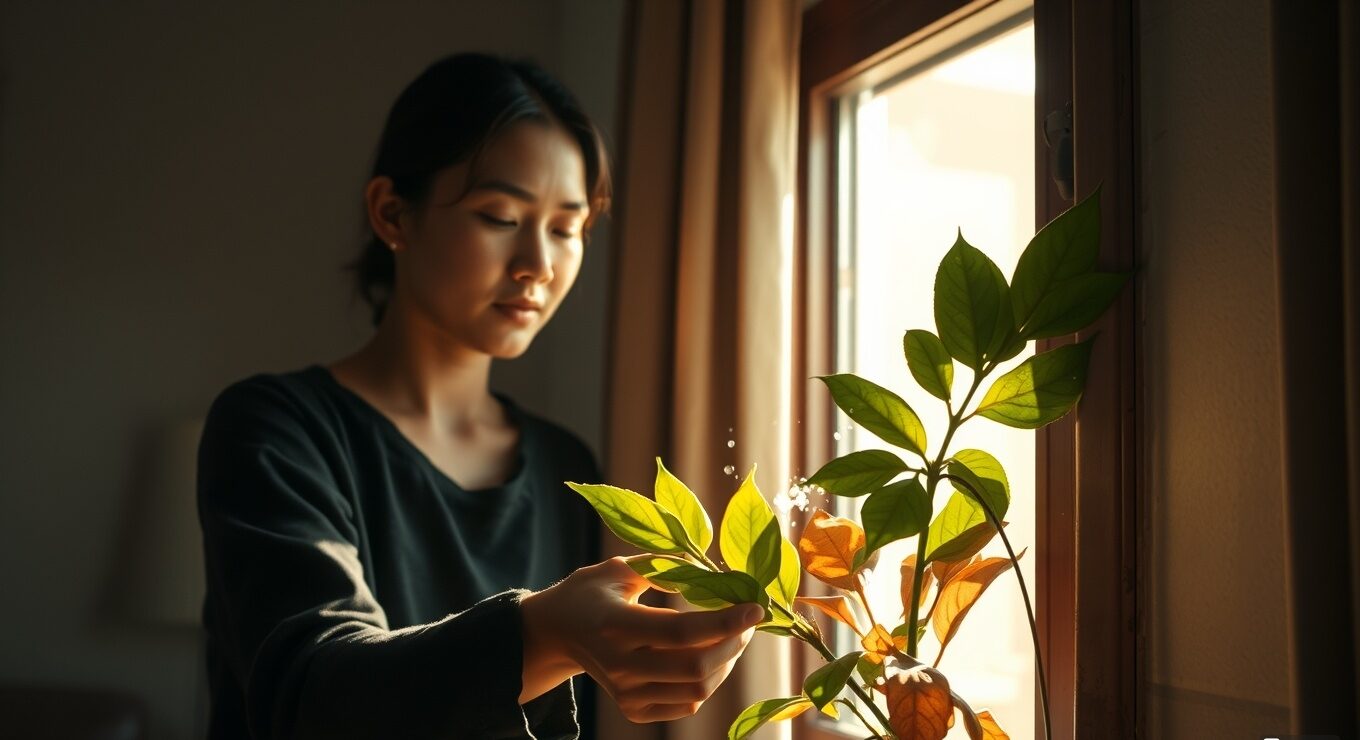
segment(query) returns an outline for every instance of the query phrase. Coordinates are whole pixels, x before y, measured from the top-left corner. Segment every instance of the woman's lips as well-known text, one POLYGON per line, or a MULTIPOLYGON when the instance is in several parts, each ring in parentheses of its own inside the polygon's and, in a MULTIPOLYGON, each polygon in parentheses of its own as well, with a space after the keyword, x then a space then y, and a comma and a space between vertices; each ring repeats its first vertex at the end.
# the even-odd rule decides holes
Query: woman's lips
POLYGON ((536 321, 541 312, 541 308, 536 305, 530 304, 504 303, 493 304, 495 309, 511 321, 522 326, 528 326, 536 321))

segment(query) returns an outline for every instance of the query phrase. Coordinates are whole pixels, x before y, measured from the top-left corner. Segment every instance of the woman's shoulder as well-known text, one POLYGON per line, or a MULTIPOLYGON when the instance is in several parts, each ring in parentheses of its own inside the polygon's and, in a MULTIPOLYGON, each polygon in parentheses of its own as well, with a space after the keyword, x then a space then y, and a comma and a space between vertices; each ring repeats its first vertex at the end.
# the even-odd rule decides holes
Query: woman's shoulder
POLYGON ((319 365, 312 364, 301 368, 283 371, 261 371, 240 378, 227 384, 214 398, 209 407, 207 421, 208 426, 233 428, 238 434, 246 431, 279 433, 325 424, 332 418, 318 375, 319 365))

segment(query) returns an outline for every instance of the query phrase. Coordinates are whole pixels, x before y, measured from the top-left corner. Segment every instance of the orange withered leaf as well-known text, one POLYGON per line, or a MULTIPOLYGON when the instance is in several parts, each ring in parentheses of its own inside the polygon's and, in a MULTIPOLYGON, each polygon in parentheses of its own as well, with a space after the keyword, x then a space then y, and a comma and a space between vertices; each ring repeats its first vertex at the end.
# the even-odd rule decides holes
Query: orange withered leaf
POLYGON ((906 649, 907 641, 907 636, 894 636, 881 625, 874 624, 872 629, 862 637, 861 644, 866 650, 864 658, 873 663, 880 663, 887 657, 893 654, 894 650, 900 651, 906 649))
MULTIPOLYGON (((915 571, 917 556, 913 553, 904 558, 900 566, 901 582, 900 592, 904 615, 909 614, 911 594, 915 578, 915 571)), ((935 563, 924 571, 919 598, 919 605, 925 605, 933 577, 935 563)))
POLYGON ((813 607, 834 619, 849 627, 858 635, 865 634, 858 625, 848 598, 842 595, 837 596, 815 597, 797 597, 796 603, 813 607))
POLYGON ((955 707, 963 717, 965 729, 969 736, 970 740, 1010 740, 1010 736, 1001 729, 988 710, 975 713, 968 704, 955 694, 953 694, 955 707))
POLYGON ((982 736, 983 740, 1010 740, 1010 736, 1001 729, 999 725, 994 719, 989 710, 983 710, 976 715, 982 730, 982 736))
POLYGON ((945 584, 966 567, 979 560, 981 556, 976 554, 968 558, 953 562, 939 561, 930 562, 930 568, 941 588, 945 584))
POLYGON ((858 524, 848 519, 828 515, 825 511, 818 509, 806 526, 798 544, 800 559, 806 572, 834 587, 849 590, 855 589, 854 555, 865 546, 865 534, 858 524))
POLYGON ((895 660, 889 660, 885 674, 887 702, 892 729, 898 740, 942 740, 947 734, 954 707, 947 679, 936 669, 923 665, 902 669, 895 660))
MULTIPOLYGON (((970 609, 993 580, 1011 566, 1010 558, 984 558, 972 563, 961 570, 942 586, 932 616, 932 624, 937 638, 941 644, 940 652, 935 661, 936 665, 970 609)), ((1021 558, 1027 550, 1022 550, 1016 557, 1021 558)))

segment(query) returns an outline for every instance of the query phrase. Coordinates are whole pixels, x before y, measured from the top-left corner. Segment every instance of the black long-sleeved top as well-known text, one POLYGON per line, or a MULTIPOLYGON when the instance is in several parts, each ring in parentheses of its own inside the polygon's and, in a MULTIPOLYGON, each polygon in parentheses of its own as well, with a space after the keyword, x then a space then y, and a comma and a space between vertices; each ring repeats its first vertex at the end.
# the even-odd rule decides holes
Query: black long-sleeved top
POLYGON ((579 677, 520 707, 523 649, 519 599, 597 558, 598 522, 586 503, 562 482, 600 480, 593 456, 577 437, 498 396, 520 431, 518 464, 511 480, 494 489, 465 491, 434 466, 385 416, 339 382, 321 365, 290 372, 253 375, 226 388, 211 405, 199 450, 198 501, 206 561, 207 593, 204 608, 211 703, 210 739, 366 738, 575 738, 580 724, 583 738, 592 738, 592 686, 579 677))

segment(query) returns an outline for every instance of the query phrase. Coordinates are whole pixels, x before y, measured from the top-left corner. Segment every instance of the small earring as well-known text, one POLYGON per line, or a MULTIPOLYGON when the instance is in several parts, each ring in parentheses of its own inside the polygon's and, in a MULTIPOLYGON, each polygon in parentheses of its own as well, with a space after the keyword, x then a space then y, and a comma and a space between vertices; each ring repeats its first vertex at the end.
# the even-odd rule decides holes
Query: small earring
POLYGON ((397 243, 395 242, 391 242, 390 241, 389 246, 391 250, 396 251, 397 249, 397 243))

